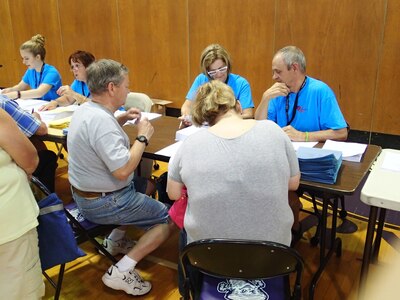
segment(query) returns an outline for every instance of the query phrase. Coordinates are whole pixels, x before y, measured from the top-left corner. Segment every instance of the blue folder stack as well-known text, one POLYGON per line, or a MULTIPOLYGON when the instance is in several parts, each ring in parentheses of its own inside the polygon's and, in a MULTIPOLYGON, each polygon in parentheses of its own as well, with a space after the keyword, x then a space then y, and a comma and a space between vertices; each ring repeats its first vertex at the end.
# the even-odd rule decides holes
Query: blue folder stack
POLYGON ((338 172, 340 168, 342 161, 342 151, 329 150, 317 148, 313 148, 299 147, 297 154, 301 175, 301 180, 311 181, 329 184, 334 184, 336 181, 338 172))

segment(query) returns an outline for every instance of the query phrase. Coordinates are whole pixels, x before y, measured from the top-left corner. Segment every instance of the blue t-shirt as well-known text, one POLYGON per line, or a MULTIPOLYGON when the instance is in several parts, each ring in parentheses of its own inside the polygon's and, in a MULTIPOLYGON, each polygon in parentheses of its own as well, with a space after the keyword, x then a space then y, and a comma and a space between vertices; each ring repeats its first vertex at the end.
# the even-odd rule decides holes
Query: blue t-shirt
POLYGON ((62 84, 61 77, 59 73, 56 68, 48 64, 45 64, 42 72, 38 72, 34 69, 28 69, 23 76, 22 81, 27 84, 32 88, 30 89, 35 89, 39 87, 42 83, 51 85, 51 88, 41 99, 49 101, 55 99, 59 97, 56 92, 60 88, 62 84))
POLYGON ((90 97, 90 92, 86 83, 82 81, 75 79, 71 85, 71 89, 77 93, 78 93, 86 97, 90 97))
MULTIPOLYGON (((228 77, 227 85, 231 87, 234 93, 236 99, 240 102, 242 109, 254 108, 254 104, 252 98, 250 85, 246 79, 238 75, 230 73, 228 77)), ((186 97, 187 100, 193 101, 195 97, 197 91, 200 86, 210 81, 209 77, 208 77, 202 73, 197 76, 192 85, 186 97)))
MULTIPOLYGON (((323 82, 307 76, 304 87, 300 90, 298 99, 297 110, 294 118, 290 125, 299 131, 316 131, 332 129, 334 130, 346 128, 347 124, 337 102, 334 92, 330 89, 328 85, 323 82)), ((288 108, 289 121, 286 112, 286 96, 281 96, 271 99, 268 106, 268 119, 275 122, 281 127, 287 126, 292 116, 296 94, 291 92, 289 95, 289 110, 288 108)))

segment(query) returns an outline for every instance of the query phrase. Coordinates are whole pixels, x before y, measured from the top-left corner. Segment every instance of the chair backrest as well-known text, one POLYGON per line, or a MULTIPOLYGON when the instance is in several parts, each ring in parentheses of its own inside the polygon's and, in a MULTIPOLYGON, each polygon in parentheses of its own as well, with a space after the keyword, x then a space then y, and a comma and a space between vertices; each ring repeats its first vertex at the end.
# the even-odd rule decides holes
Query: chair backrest
POLYGON ((36 177, 32 176, 31 181, 31 188, 40 208, 39 218, 38 216, 39 224, 37 228, 39 240, 39 252, 43 271, 57 265, 72 261, 77 258, 85 255, 85 253, 78 247, 73 230, 67 220, 63 203, 55 193, 51 193, 44 184, 39 181, 36 177))
POLYGON ((77 245, 74 233, 67 219, 62 201, 58 197, 55 193, 51 193, 45 185, 32 175, 31 182, 31 188, 40 209, 40 213, 38 217, 39 225, 37 228, 39 244, 39 253, 43 274, 55 289, 54 299, 59 300, 65 267, 65 263, 72 261, 79 257, 86 255, 77 245), (57 282, 46 273, 46 270, 59 264, 60 266, 57 282))
MULTIPOLYGON (((191 283, 190 274, 188 274, 188 269, 197 269, 202 273, 214 277, 227 279, 244 280, 256 280, 268 279, 276 277, 283 277, 293 272, 296 272, 296 278, 295 285, 291 294, 293 298, 300 299, 301 293, 301 279, 303 267, 303 260, 296 250, 287 246, 278 243, 263 241, 242 240, 220 239, 208 239, 194 242, 186 246, 183 250, 180 256, 180 261, 184 274, 186 287, 191 291, 192 295, 198 295, 195 284, 191 283)), ((228 281, 227 285, 219 286, 222 291, 230 292, 225 287, 234 288, 228 281)))
POLYGON ((131 92, 129 93, 128 93, 124 107, 127 111, 130 108, 135 107, 133 108, 138 108, 143 112, 150 112, 153 104, 152 100, 146 94, 142 93, 139 93, 131 92))

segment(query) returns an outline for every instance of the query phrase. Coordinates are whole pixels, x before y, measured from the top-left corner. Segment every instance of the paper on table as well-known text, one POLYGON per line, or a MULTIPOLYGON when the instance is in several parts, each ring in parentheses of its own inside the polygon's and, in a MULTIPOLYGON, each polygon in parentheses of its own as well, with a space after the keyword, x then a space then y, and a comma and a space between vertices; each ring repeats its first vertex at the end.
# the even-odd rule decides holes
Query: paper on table
POLYGON ((48 126, 52 128, 61 129, 63 129, 69 127, 70 122, 72 117, 70 116, 67 117, 59 119, 56 119, 48 123, 48 126))
MULTIPOLYGON (((141 113, 142 117, 146 117, 149 121, 158 118, 162 116, 162 115, 158 113, 144 112, 141 113)), ((136 119, 134 119, 126 122, 123 126, 130 125, 134 125, 136 121, 136 119)), ((115 117, 117 117, 125 112, 126 111, 123 111, 117 110, 114 114, 115 117)))
POLYGON ((296 142, 292 141, 292 144, 296 152, 299 148, 300 147, 312 148, 317 144, 319 143, 317 142, 296 142))
POLYGON ((323 148, 324 149, 332 150, 341 151, 343 156, 342 159, 344 160, 356 162, 360 162, 363 155, 366 149, 367 145, 358 143, 341 142, 329 140, 327 140, 324 145, 323 148))
POLYGON ((181 129, 176 132, 176 135, 175 140, 178 141, 182 141, 188 137, 188 136, 205 128, 207 128, 207 126, 197 127, 193 125, 190 126, 182 129, 181 129))
POLYGON ((381 166, 381 168, 397 172, 400 172, 400 154, 396 153, 386 152, 384 160, 381 166))
POLYGON ((22 109, 26 111, 31 112, 33 108, 36 111, 42 106, 49 103, 50 102, 43 100, 27 99, 21 100, 23 99, 19 99, 15 100, 22 109))
MULTIPOLYGON (((58 120, 63 120, 67 118, 69 118, 69 121, 67 122, 70 122, 73 112, 71 111, 54 112, 51 110, 49 111, 37 111, 37 112, 40 116, 42 121, 48 126, 51 126, 52 123, 57 121, 58 120)), ((64 123, 65 121, 61 122, 64 123)))
POLYGON ((50 112, 52 111, 57 113, 66 112, 75 112, 75 110, 80 106, 78 105, 70 105, 66 106, 58 107, 52 110, 50 110, 50 112))
POLYGON ((182 142, 183 141, 179 141, 166 147, 156 152, 155 154, 164 156, 169 157, 173 156, 179 148, 181 146, 182 142))
POLYGON ((55 136, 59 136, 61 137, 66 135, 63 131, 62 129, 50 128, 48 128, 48 134, 51 135, 55 136))

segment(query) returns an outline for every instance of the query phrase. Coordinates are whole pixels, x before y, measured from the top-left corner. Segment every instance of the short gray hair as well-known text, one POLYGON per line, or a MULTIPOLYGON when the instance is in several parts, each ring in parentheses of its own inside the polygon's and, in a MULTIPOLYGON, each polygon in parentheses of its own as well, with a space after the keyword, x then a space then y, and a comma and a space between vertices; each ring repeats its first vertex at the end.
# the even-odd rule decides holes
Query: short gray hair
POLYGON ((278 52, 274 55, 276 56, 279 54, 282 58, 288 69, 289 70, 293 64, 293 63, 297 63, 299 66, 301 72, 304 73, 306 72, 306 60, 304 54, 301 49, 295 46, 287 46, 277 51, 278 52))
POLYGON ((121 84, 125 77, 129 73, 127 67, 120 63, 116 61, 109 59, 101 59, 96 61, 89 65, 87 69, 87 84, 89 89, 92 94, 101 94, 106 91, 109 83, 112 82, 117 86, 121 84))

